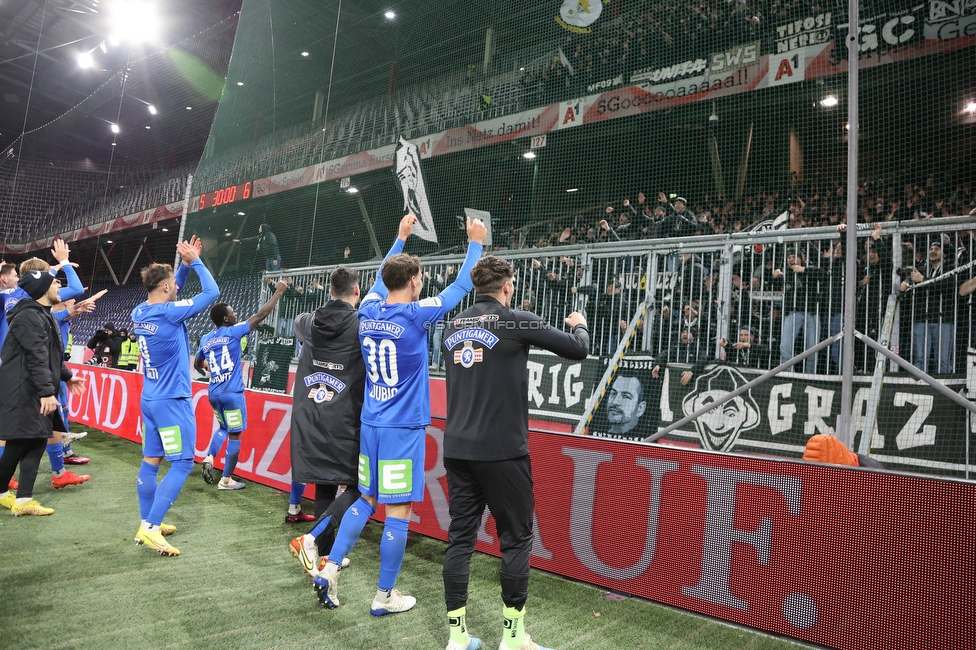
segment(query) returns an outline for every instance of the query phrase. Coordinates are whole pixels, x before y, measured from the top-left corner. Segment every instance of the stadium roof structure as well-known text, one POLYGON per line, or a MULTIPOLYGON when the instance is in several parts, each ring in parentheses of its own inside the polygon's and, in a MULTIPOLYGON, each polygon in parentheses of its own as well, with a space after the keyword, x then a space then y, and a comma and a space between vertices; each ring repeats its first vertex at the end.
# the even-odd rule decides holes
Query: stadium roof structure
MULTIPOLYGON (((155 5, 156 24, 146 27, 146 36, 154 31, 153 39, 143 41, 114 33, 109 18, 112 0, 9 0, 0 4, 0 133, 0 149, 5 150, 24 132, 29 133, 60 118, 80 104, 85 103, 83 115, 78 117, 70 129, 58 129, 58 137, 49 156, 56 160, 75 160, 82 156, 98 161, 99 152, 110 156, 111 132, 108 127, 119 119, 120 113, 139 110, 149 118, 148 103, 172 95, 167 86, 126 88, 126 96, 136 100, 119 105, 121 83, 113 82, 126 65, 173 45, 236 15, 242 0, 166 0, 155 5), (89 67, 79 65, 79 56, 90 54, 89 67), (85 102, 104 87, 95 100, 85 102)), ((142 135, 158 139, 176 137, 186 126, 179 120, 157 120, 160 125, 170 124, 174 127, 142 135)), ((234 32, 231 28, 222 34, 228 49, 232 46, 234 32)))

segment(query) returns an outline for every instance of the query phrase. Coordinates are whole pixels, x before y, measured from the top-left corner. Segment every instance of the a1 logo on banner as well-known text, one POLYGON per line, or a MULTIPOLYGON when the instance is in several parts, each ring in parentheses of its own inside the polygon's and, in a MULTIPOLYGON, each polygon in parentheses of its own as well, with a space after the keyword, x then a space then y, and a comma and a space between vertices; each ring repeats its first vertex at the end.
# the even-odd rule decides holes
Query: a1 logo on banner
POLYGON ((543 135, 532 136, 531 141, 530 148, 533 149, 545 147, 547 143, 547 134, 541 134, 543 135))
POLYGON ((806 59, 802 51, 795 51, 777 55, 770 55, 769 62, 769 85, 774 86, 797 82, 804 80, 806 59))

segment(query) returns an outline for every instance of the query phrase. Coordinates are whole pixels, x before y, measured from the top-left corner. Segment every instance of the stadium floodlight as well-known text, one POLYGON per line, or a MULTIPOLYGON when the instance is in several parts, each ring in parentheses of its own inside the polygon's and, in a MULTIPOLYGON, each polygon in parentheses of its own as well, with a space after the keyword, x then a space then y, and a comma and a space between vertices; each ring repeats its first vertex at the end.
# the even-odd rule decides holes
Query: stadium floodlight
POLYGON ((356 194, 359 192, 358 188, 354 187, 355 186, 350 186, 350 187, 346 189, 346 192, 350 194, 356 194))
POLYGON ((147 109, 148 107, 148 110, 151 115, 155 115, 157 114, 157 110, 154 105, 150 104, 148 104, 147 109))
POLYGON ((568 193, 574 193, 579 191, 579 188, 569 188, 565 191, 568 193))
POLYGON ((245 212, 241 211, 237 212, 238 216, 245 216, 245 212))
POLYGON ((151 126, 147 125, 146 124, 145 129, 149 130, 147 129, 151 129, 151 126))
POLYGON ((302 51, 301 54, 302 57, 307 57, 309 56, 309 52, 307 51, 302 51))
POLYGON ((396 16, 395 12, 391 10, 387 10, 384 14, 385 18, 388 20, 393 20, 397 17, 396 16))
POLYGON ((161 231, 163 232, 167 232, 170 230, 167 228, 162 228, 161 231))
POLYGON ((976 102, 971 101, 965 106, 964 111, 969 114, 976 114, 976 102))
POLYGON ((153 41, 157 39, 157 29, 160 23, 152 3, 134 0, 115 0, 108 10, 111 32, 113 36, 109 38, 117 40, 122 37, 136 43, 146 41, 153 41))
POLYGON ((536 155, 534 151, 530 150, 522 154, 523 158, 530 160, 536 158, 536 155))
POLYGON ((186 106, 186 110, 192 110, 192 106, 186 106))
POLYGON ((120 128, 118 124, 112 123, 110 127, 112 132, 112 133, 116 134, 120 133, 120 128))
POLYGON ((107 53, 107 47, 105 41, 101 41, 103 42, 100 42, 99 46, 103 54, 107 53))
POLYGON ((242 81, 238 81, 237 84, 237 86, 243 86, 244 84, 244 82, 242 81))
POLYGON ((86 69, 94 67, 94 60, 92 56, 91 52, 84 52, 79 54, 77 59, 79 67, 86 69))
POLYGON ((834 95, 829 95, 820 100, 820 105, 826 108, 831 108, 837 106, 839 102, 838 98, 834 95))

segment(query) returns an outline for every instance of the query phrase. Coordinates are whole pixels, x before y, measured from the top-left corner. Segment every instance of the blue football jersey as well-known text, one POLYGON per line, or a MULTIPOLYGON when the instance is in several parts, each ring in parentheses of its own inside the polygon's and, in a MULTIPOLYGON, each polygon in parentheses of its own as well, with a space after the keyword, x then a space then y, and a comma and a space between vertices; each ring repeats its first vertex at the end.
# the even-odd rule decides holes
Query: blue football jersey
POLYGON ((210 395, 244 391, 241 367, 242 348, 241 340, 250 333, 250 324, 246 321, 232 326, 223 326, 215 329, 201 337, 200 346, 196 358, 207 361, 210 373, 208 391, 210 395))
MULTIPOLYGON (((0 291, 2 298, 3 317, 0 321, 0 347, 2 347, 7 331, 6 313, 16 305, 22 299, 30 297, 20 286, 0 291)), ((59 290, 58 295, 61 301, 66 301, 84 294, 84 288, 73 267, 68 265, 62 268, 66 277, 67 285, 59 290)))
MULTIPOLYGON (((155 304, 141 303, 132 312, 133 330, 136 334, 144 369, 143 400, 153 400, 191 397, 189 337, 185 322, 211 305, 219 295, 219 290, 211 274, 201 260, 193 260, 192 267, 200 279, 202 292, 191 299, 155 304)), ((181 279, 177 273, 177 284, 181 279)))
MULTIPOLYGON (((476 243, 469 243, 466 259, 459 271, 457 280, 442 291, 438 296, 407 304, 389 304, 385 302, 388 292, 379 273, 375 283, 363 300, 359 310, 360 322, 359 334, 366 370, 365 396, 361 418, 362 423, 378 427, 414 428, 427 426, 430 422, 430 404, 428 358, 428 332, 473 289, 470 271, 481 256, 482 246, 476 243)), ((404 242, 398 239, 386 257, 402 252, 404 242)))

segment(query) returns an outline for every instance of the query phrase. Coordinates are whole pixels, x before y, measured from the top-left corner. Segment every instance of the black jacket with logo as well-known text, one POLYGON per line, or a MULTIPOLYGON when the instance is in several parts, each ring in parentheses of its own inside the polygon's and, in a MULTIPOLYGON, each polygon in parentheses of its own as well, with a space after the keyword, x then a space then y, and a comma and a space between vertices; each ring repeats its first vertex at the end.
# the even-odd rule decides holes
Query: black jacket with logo
POLYGON ((534 345, 571 360, 585 360, 589 347, 589 335, 586 327, 578 326, 569 334, 553 327, 531 312, 510 310, 491 297, 479 297, 473 306, 447 322, 443 344, 446 357, 447 419, 444 438, 444 458, 480 461, 496 461, 521 457, 528 454, 528 376, 527 363, 529 346, 534 345))
POLYGON ((292 481, 340 485, 355 485, 358 481, 357 472, 360 447, 360 419, 365 387, 365 366, 361 351, 358 332, 359 322, 357 310, 344 301, 331 300, 314 312, 299 314, 295 320, 295 333, 302 346, 294 385, 291 430, 292 481))
POLYGON ((60 382, 71 379, 72 374, 63 361, 62 341, 59 329, 48 308, 28 298, 18 302, 6 315, 9 327, 0 355, 0 419, 3 423, 0 433, 0 439, 50 438, 53 430, 66 431, 58 409, 48 417, 40 414, 40 401, 42 397, 58 396, 60 382))

